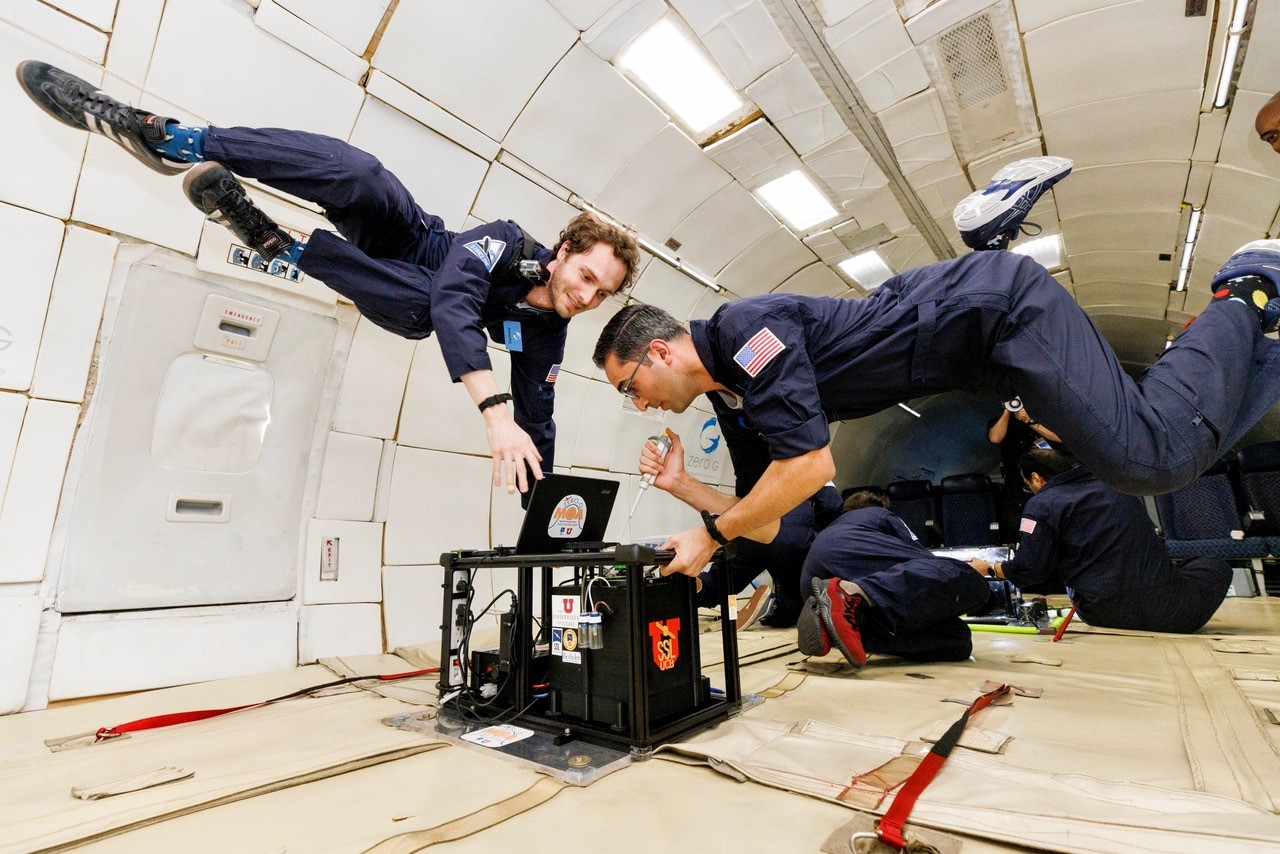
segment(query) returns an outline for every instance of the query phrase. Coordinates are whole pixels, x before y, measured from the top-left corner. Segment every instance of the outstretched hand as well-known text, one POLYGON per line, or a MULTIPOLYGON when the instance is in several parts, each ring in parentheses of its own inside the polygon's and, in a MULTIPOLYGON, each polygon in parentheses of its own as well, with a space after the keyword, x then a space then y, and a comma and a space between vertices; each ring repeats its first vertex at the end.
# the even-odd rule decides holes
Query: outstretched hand
POLYGON ((541 466, 542 457, 527 432, 518 426, 503 407, 491 417, 486 410, 486 420, 489 446, 493 457, 493 486, 498 487, 505 481, 508 493, 513 494, 517 489, 522 493, 529 491, 528 472, 531 471, 537 480, 543 477, 541 466))
POLYGON ((678 573, 697 578, 710 561, 719 546, 704 529, 698 528, 670 536, 660 548, 673 550, 677 553, 674 559, 659 571, 664 576, 678 573))

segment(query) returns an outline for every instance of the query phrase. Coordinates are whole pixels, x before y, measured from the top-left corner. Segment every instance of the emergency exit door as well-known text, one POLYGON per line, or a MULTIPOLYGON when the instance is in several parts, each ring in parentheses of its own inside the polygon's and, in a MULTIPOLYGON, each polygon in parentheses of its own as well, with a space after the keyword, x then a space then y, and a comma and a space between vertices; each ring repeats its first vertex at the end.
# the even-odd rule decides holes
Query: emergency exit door
POLYGON ((336 330, 336 320, 154 267, 137 265, 130 271, 110 340, 103 352, 98 389, 77 443, 84 443, 83 465, 72 496, 56 604, 63 613, 287 600, 294 597, 304 488, 313 433, 336 330))

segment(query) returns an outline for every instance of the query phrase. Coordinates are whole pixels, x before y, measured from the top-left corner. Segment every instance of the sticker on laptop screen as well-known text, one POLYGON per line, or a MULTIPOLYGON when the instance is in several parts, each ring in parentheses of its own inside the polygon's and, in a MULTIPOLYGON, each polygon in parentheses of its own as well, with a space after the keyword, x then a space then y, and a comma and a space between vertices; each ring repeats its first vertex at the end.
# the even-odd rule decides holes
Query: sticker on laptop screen
POLYGON ((552 513, 548 529, 549 537, 567 539, 576 538, 582 533, 585 523, 587 510, 584 499, 580 496, 575 494, 571 494, 564 497, 556 506, 552 513))

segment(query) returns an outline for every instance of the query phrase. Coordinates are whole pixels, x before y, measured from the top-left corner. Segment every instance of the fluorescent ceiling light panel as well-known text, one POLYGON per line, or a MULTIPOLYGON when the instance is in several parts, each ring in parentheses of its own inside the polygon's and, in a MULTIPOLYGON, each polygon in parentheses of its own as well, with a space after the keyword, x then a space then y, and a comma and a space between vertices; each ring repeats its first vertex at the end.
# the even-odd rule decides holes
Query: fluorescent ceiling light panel
POLYGON ((635 39, 618 58, 618 64, 631 73, 697 135, 714 128, 723 120, 742 109, 744 101, 720 71, 668 17, 664 17, 635 39))
POLYGON ((1029 256, 1049 270, 1059 269, 1062 265, 1062 247, 1060 235, 1054 234, 1016 245, 1012 248, 1013 252, 1029 256))
POLYGON ((1175 292, 1180 292, 1185 289, 1190 271, 1202 213, 1202 208, 1193 208, 1189 219, 1188 230, 1184 242, 1184 249, 1180 265, 1178 278, 1175 287, 1175 292))
POLYGON ((839 263, 839 268, 862 287, 867 290, 877 287, 893 275, 892 271, 875 250, 859 254, 839 263))
POLYGON ((1244 23, 1249 3, 1245 0, 1236 0, 1232 12, 1227 44, 1224 53, 1223 62, 1221 66, 1213 104, 1215 108, 1226 107, 1229 90, 1241 39, 1244 29, 1244 23))
POLYGON ((836 210, 803 171, 795 170, 760 187, 754 192, 793 228, 803 232, 813 226, 831 219, 837 215, 836 210))

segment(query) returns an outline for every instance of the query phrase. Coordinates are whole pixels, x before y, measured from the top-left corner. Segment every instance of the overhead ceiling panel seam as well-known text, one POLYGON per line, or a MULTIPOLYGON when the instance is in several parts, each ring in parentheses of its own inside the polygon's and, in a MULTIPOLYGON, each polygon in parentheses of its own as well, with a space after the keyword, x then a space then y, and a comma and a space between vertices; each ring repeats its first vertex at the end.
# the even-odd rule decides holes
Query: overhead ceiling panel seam
POLYGON ((858 139, 887 177, 895 196, 903 206, 905 213, 939 259, 953 258, 956 254, 948 238, 934 220, 901 169, 891 143, 879 122, 862 101, 854 85, 831 52, 818 29, 821 18, 811 0, 763 0, 764 4, 787 39, 808 68, 847 126, 858 139))

